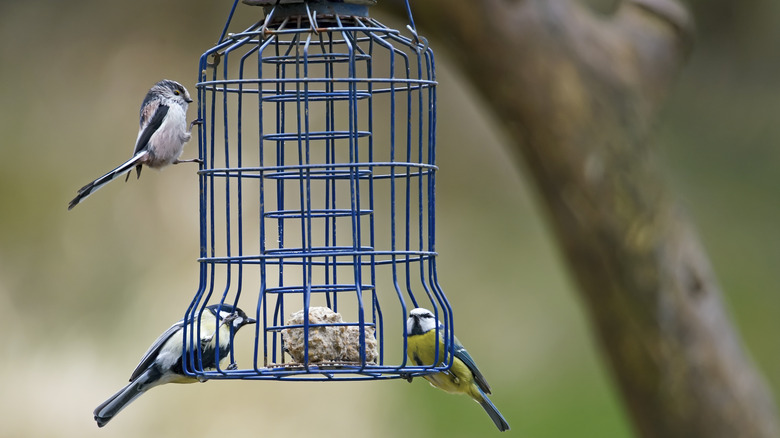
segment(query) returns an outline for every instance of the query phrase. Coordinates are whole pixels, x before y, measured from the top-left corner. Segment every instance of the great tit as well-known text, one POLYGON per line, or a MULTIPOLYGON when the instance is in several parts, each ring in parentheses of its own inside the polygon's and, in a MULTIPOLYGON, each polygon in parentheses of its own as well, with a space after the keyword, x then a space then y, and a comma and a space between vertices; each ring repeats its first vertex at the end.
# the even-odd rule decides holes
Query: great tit
MULTIPOLYGON (((183 334, 184 320, 181 320, 164 332, 150 347, 130 377, 130 383, 97 407, 94 411, 94 419, 101 428, 130 403, 149 389, 165 383, 196 383, 199 379, 185 375, 182 368, 183 334)), ((200 319, 200 346, 203 369, 215 369, 216 332, 218 328, 220 368, 228 355, 232 336, 244 325, 256 323, 256 320, 250 318, 239 308, 226 304, 215 304, 205 308, 200 319)))
MULTIPOLYGON (((459 393, 466 394, 482 406, 500 431, 510 430, 508 423, 486 395, 491 393, 490 387, 474 361, 458 339, 454 337, 454 345, 450 345, 449 353, 454 355, 450 370, 424 375, 431 385, 450 393, 459 393)), ((410 360, 417 366, 428 366, 433 365, 436 355, 437 327, 439 328, 438 333, 439 356, 437 366, 442 366, 445 356, 444 327, 429 310, 422 308, 416 308, 410 312, 410 316, 407 320, 407 354, 410 360)))

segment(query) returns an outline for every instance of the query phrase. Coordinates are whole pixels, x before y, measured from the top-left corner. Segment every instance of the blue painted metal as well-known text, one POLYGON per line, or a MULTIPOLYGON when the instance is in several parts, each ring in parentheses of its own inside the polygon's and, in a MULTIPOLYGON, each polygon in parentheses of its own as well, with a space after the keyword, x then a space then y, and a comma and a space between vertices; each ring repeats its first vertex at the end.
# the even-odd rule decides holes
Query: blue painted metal
MULTIPOLYGON (((452 356, 439 351, 446 364, 438 368, 414 366, 406 360, 406 318, 413 307, 427 307, 443 322, 443 334, 451 344, 454 330, 451 308, 439 285, 436 273, 435 208, 436 79, 433 52, 416 33, 408 6, 411 39, 369 17, 367 5, 322 1, 264 7, 265 17, 241 32, 227 33, 239 0, 235 0, 218 43, 200 57, 197 91, 199 157, 205 162, 199 174, 200 202, 200 286, 184 317, 199 316, 207 304, 219 303, 236 304, 258 320, 252 340, 246 327, 234 342, 230 357, 235 367, 204 371, 197 341, 200 337, 196 323, 185 327, 185 372, 203 379, 239 379, 330 380, 410 377, 450 367, 452 356), (285 352, 280 330, 300 326, 306 336, 319 326, 358 327, 360 360, 352 363, 314 363, 306 348, 303 363, 291 363, 285 352), (344 323, 284 325, 290 313, 315 306, 326 306, 344 316, 344 323), (378 346, 377 361, 366 360, 366 328, 373 328, 378 346)), ((246 6, 251 13, 260 9, 246 6)))

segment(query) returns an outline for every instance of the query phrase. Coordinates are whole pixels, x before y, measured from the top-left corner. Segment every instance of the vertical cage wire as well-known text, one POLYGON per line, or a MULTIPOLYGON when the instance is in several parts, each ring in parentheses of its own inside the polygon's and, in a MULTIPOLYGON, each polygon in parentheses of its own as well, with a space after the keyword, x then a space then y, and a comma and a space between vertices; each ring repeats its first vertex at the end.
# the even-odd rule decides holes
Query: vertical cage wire
MULTIPOLYGON (((200 286, 184 317, 197 322, 205 306, 219 302, 237 305, 258 320, 252 340, 245 329, 231 344, 231 368, 204 369, 197 323, 185 325, 184 372, 204 379, 237 378, 249 379, 324 380, 407 377, 449 368, 452 358, 446 351, 437 352, 445 363, 439 366, 415 366, 406 359, 406 317, 413 307, 427 307, 442 323, 441 333, 450 344, 453 337, 453 312, 437 281, 435 241, 435 175, 436 82, 433 51, 413 33, 411 38, 368 17, 368 5, 322 2, 265 6, 265 17, 239 33, 227 33, 237 0, 218 43, 200 57, 197 91, 199 156, 204 163, 199 173, 200 203, 200 286), (325 329, 355 330, 357 355, 350 360, 317 362, 310 345, 313 331, 325 329), (343 321, 287 323, 291 313, 303 310, 306 316, 313 307, 326 307, 340 314, 343 321), (287 352, 282 330, 302 328, 305 346, 302 360, 294 361, 287 352), (366 352, 375 339, 376 358, 366 352)), ((248 7, 250 13, 257 13, 258 7, 248 7)))

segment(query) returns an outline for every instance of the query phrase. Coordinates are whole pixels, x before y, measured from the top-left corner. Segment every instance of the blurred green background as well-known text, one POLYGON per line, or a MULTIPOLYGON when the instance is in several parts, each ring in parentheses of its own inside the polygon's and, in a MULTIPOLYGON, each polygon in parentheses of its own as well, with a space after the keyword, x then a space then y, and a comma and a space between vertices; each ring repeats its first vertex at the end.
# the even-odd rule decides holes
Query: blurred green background
MULTIPOLYGON (((472 401, 433 390, 425 382, 327 383, 212 382, 205 385, 169 385, 146 394, 102 431, 92 421, 93 408, 122 386, 151 341, 181 315, 198 286, 197 189, 193 171, 180 167, 145 172, 141 180, 111 185, 69 213, 65 207, 80 186, 128 158, 136 139, 138 107, 147 89, 160 78, 178 79, 193 91, 198 57, 217 40, 232 1, 17 1, 0 2, 0 220, 0 330, 7 335, 0 349, 0 437, 80 436, 213 436, 221 431, 252 436, 429 436, 470 437, 496 432, 485 413, 472 401)), ((630 437, 631 428, 588 327, 588 323, 526 179, 484 105, 440 49, 437 53, 439 87, 437 208, 439 280, 456 310, 458 333, 494 387, 493 399, 513 427, 508 437, 630 437)), ((727 304, 749 350, 777 395, 780 383, 780 179, 780 3, 753 1, 736 3, 694 1, 699 28, 698 44, 658 124, 659 155, 679 199, 694 217, 725 292, 727 304)), ((371 14, 398 29, 405 24, 383 14, 381 4, 371 14)), ((240 5, 240 20, 252 21, 260 11, 240 5)), ((195 156, 194 140, 184 149, 186 158, 195 156)), ((614 2, 595 1, 603 9, 614 2)))

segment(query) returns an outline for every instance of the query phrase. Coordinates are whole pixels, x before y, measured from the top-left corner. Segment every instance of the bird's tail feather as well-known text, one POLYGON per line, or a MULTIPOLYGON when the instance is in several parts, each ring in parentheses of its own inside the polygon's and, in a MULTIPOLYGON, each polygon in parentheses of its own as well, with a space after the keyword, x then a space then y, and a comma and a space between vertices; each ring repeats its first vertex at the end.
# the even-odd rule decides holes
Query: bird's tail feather
POLYGON ((97 422, 98 427, 102 427, 106 424, 123 409, 147 390, 150 389, 146 385, 150 379, 147 371, 134 380, 96 408, 93 413, 95 421, 97 422))
POLYGON ((484 393, 484 392, 480 390, 482 397, 482 401, 477 401, 487 413, 490 417, 498 429, 503 432, 504 431, 510 430, 510 427, 505 419, 496 407, 484 393))
POLYGON ((139 166, 142 160, 148 155, 148 151, 142 151, 134 155, 131 159, 130 159, 116 168, 79 189, 77 196, 68 204, 68 211, 88 197, 93 193, 115 179, 120 177, 131 171, 134 167, 139 166))

